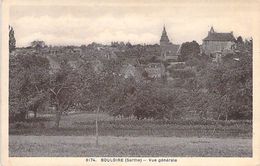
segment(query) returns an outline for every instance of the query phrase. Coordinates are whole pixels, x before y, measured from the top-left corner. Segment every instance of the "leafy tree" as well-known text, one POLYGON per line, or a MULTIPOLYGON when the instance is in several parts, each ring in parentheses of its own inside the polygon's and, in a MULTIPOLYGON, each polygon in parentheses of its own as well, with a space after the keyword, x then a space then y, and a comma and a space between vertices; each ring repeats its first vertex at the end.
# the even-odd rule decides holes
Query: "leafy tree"
POLYGON ((245 46, 245 49, 247 53, 252 54, 253 50, 253 40, 251 37, 249 40, 245 40, 245 44, 244 42, 245 46))
POLYGON ((246 51, 245 44, 242 37, 240 36, 239 36, 236 41, 236 50, 238 50, 241 54, 241 52, 245 52, 246 51))
POLYGON ((38 91, 39 92, 35 94, 35 96, 30 99, 28 103, 28 110, 30 110, 34 112, 34 118, 38 117, 37 116, 38 109, 43 105, 46 105, 48 103, 49 99, 48 97, 50 96, 45 92, 41 91, 40 92, 38 91))
POLYGON ((110 106, 109 99, 114 90, 114 87, 118 86, 118 82, 120 75, 118 74, 119 72, 120 67, 119 67, 121 64, 113 59, 108 60, 107 58, 98 58, 94 57, 91 60, 87 58, 83 57, 82 58, 83 63, 80 68, 81 72, 81 83, 82 81, 83 85, 81 88, 80 95, 76 95, 81 97, 80 98, 80 102, 82 106, 86 108, 86 106, 96 112, 96 146, 98 146, 98 120, 99 112, 102 111, 107 111, 107 113, 110 106))
POLYGON ((128 79, 123 81, 116 91, 110 102, 114 105, 111 113, 114 117, 115 116, 121 115, 125 117, 135 116, 138 119, 150 118, 157 119, 162 119, 171 120, 178 117, 181 113, 181 108, 183 108, 185 104, 185 94, 180 91, 168 88, 159 82, 148 82, 144 83, 144 82, 137 83, 132 79, 128 79))
POLYGON ((13 26, 12 28, 9 24, 9 53, 11 53, 14 49, 15 51, 16 45, 16 41, 15 37, 14 33, 15 35, 14 31, 13 26))
POLYGON ((236 42, 239 43, 244 43, 243 40, 244 39, 240 36, 238 37, 237 38, 236 42))
POLYGON ((35 117, 38 107, 44 103, 39 101, 43 101, 42 95, 46 92, 48 88, 49 76, 49 62, 47 58, 41 57, 34 54, 19 54, 15 56, 10 56, 9 78, 10 112, 10 117, 15 119, 15 115, 19 114, 24 116, 20 116, 20 120, 25 120, 27 112, 31 109, 35 113, 35 117))
POLYGON ((252 54, 253 48, 253 42, 252 38, 250 39, 245 39, 245 40, 244 42, 241 36, 239 36, 236 41, 236 51, 238 55, 251 54, 252 54))
POLYGON ((240 45, 241 50, 235 54, 225 56, 222 63, 217 65, 207 60, 202 59, 200 56, 191 58, 186 62, 186 64, 195 68, 196 73, 196 77, 185 78, 185 82, 182 87, 189 91, 189 99, 191 108, 199 114, 201 118, 206 118, 210 111, 215 119, 252 119, 252 48, 252 41, 246 41, 240 45))
POLYGON ((35 48, 39 47, 42 48, 46 46, 45 42, 43 41, 36 40, 32 42, 31 41, 31 46, 35 48))
POLYGON ((121 64, 117 61, 113 59, 109 60, 105 58, 101 58, 97 59, 96 58, 89 61, 89 59, 84 59, 83 62, 84 62, 81 67, 82 71, 82 78, 84 82, 84 88, 82 91, 84 97, 82 103, 89 104, 91 104, 95 110, 100 108, 105 109, 108 103, 107 102, 110 95, 113 91, 113 88, 117 86, 119 81, 122 77, 119 75, 121 67, 122 64, 121 64), (94 63, 94 62, 98 62, 99 63, 94 63))
POLYGON ((129 42, 127 42, 126 45, 127 48, 132 48, 133 47, 131 43, 129 42))
POLYGON ((69 108, 75 107, 79 101, 80 93, 83 82, 84 83, 81 79, 80 75, 77 70, 73 70, 66 62, 63 64, 61 64, 61 67, 58 72, 54 73, 51 77, 49 88, 51 103, 51 104, 55 106, 56 115, 55 126, 57 128, 59 128, 62 114, 63 113, 69 110, 69 108))
POLYGON ((181 61, 186 61, 190 58, 196 56, 200 53, 200 48, 199 44, 195 41, 191 41, 193 42, 186 42, 181 45, 181 47, 179 59, 181 61))
POLYGON ((43 48, 47 46, 44 41, 34 40, 36 41, 31 42, 31 47, 35 48, 38 52, 43 48))
POLYGON ((80 47, 82 51, 83 54, 85 54, 87 49, 87 46, 85 45, 81 45, 80 47))
POLYGON ((252 119, 252 58, 251 54, 246 54, 248 55, 241 56, 239 61, 227 61, 227 62, 217 66, 211 66, 211 68, 208 68, 207 83, 208 88, 211 95, 216 96, 212 103, 212 105, 217 112, 218 116, 225 119, 252 119))

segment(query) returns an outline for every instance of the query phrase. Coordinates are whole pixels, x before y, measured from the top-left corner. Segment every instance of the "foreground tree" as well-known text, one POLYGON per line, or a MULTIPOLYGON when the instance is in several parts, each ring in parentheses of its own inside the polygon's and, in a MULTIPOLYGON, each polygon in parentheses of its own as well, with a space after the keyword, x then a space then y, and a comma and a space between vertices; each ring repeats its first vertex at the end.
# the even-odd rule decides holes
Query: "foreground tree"
POLYGON ((169 88, 160 82, 135 82, 135 80, 130 78, 130 79, 123 80, 121 84, 117 88, 113 96, 111 96, 110 101, 112 105, 113 109, 111 109, 111 115, 116 116, 130 117, 133 116, 138 119, 142 119, 149 118, 156 119, 173 120, 181 115, 182 109, 185 105, 186 100, 185 99, 186 94, 183 91, 169 88))
POLYGON ((86 59, 82 57, 83 63, 80 68, 80 71, 83 84, 81 91, 80 98, 80 104, 83 108, 82 109, 86 110, 92 109, 96 114, 96 146, 98 146, 98 129, 99 113, 102 111, 109 112, 110 107, 109 99, 114 90, 118 86, 118 82, 120 79, 119 71, 121 68, 121 64, 117 61, 113 59, 99 58, 93 57, 93 59, 86 59))
POLYGON ((56 117, 55 124, 55 128, 59 129, 62 113, 67 112, 70 108, 75 107, 76 107, 79 100, 80 95, 80 91, 83 83, 80 79, 80 75, 77 71, 72 69, 67 63, 63 63, 65 64, 62 64, 60 70, 52 75, 51 74, 51 79, 49 85, 49 89, 51 104, 55 106, 56 117))
POLYGON ((212 105, 217 112, 216 112, 220 118, 228 120, 229 119, 252 119, 252 55, 247 53, 246 53, 237 60, 232 59, 217 66, 212 66, 208 69, 207 84, 209 91, 215 98, 212 103, 212 105), (222 108, 219 106, 223 106, 222 108))
POLYGON ((10 112, 10 118, 11 118, 17 115, 23 115, 18 118, 21 120, 25 120, 28 110, 32 110, 35 114, 35 117, 38 107, 44 102, 39 102, 39 100, 42 101, 42 96, 46 92, 48 88, 49 76, 49 62, 46 58, 38 56, 34 54, 20 54, 16 56, 10 56, 9 86, 10 112))
POLYGON ((15 50, 16 46, 16 42, 15 35, 13 27, 12 28, 9 24, 9 53, 10 53, 15 50))

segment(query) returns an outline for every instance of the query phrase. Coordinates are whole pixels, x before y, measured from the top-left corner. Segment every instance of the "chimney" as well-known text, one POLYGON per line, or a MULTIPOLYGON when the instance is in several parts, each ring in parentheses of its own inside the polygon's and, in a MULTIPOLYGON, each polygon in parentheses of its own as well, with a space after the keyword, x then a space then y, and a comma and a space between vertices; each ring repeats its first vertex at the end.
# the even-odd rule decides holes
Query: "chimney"
POLYGON ((213 26, 212 25, 209 32, 211 33, 214 33, 215 32, 213 26))

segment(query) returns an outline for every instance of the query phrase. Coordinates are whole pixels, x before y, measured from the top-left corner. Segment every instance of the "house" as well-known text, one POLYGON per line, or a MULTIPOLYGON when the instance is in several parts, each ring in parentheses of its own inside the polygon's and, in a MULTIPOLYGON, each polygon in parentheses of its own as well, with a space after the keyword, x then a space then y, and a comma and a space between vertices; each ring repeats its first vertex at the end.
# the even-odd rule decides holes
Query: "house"
POLYGON ((123 65, 123 67, 121 71, 121 73, 122 73, 124 78, 128 78, 133 77, 133 79, 136 75, 137 70, 136 70, 135 66, 134 66, 131 64, 127 64, 123 65))
POLYGON ((49 74, 50 72, 50 74, 54 74, 59 70, 61 69, 60 63, 58 61, 56 57, 49 55, 46 54, 45 57, 49 60, 50 68, 49 74))
POLYGON ((74 53, 76 53, 78 55, 82 55, 83 52, 81 48, 80 47, 76 47, 72 49, 74 53))
POLYGON ((220 63, 222 62, 222 53, 220 52, 215 52, 214 56, 212 60, 213 62, 220 63))
POLYGON ((135 66, 135 65, 128 63, 130 64, 124 64, 122 67, 121 71, 119 75, 124 77, 126 79, 132 78, 137 82, 139 82, 143 80, 142 76, 143 70, 143 68, 139 66, 135 66))
POLYGON ((55 47, 50 47, 49 50, 50 54, 53 55, 61 54, 63 52, 63 48, 59 46, 53 46, 55 47))
POLYGON ((161 78, 163 75, 165 71, 164 65, 160 63, 150 63, 145 66, 145 70, 147 73, 149 78, 161 78))
POLYGON ((233 37, 233 32, 227 33, 221 33, 215 32, 213 27, 212 26, 209 32, 207 37, 203 39, 202 49, 202 53, 204 53, 207 55, 212 55, 214 56, 217 52, 218 56, 220 52, 225 55, 229 53, 232 53, 235 47, 235 42, 236 40, 234 36, 233 37))
POLYGON ((163 30, 160 41, 161 55, 163 60, 166 61, 177 61, 178 59, 178 57, 177 52, 180 46, 175 44, 172 44, 169 39, 166 31, 165 27, 164 25, 163 30))

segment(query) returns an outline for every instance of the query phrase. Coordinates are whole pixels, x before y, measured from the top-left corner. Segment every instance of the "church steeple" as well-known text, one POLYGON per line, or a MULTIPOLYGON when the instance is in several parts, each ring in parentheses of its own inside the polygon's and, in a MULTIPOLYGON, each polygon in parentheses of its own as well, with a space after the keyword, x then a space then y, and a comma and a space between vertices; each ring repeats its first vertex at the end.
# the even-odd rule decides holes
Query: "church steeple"
POLYGON ((164 25, 163 30, 160 41, 160 45, 164 43, 168 43, 169 41, 169 37, 168 39, 167 33, 165 27, 164 25))

